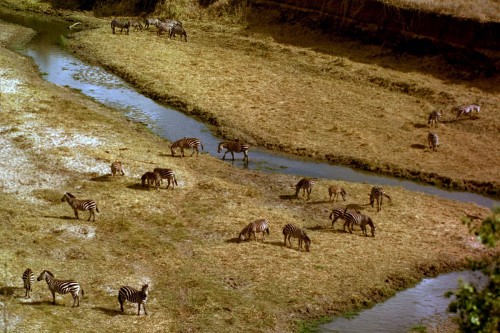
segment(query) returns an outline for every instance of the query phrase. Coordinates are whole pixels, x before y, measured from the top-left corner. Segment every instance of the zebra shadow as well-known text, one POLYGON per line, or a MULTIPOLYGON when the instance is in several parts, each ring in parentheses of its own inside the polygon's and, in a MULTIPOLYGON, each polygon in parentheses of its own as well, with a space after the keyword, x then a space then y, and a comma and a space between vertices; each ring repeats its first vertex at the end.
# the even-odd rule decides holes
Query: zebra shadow
POLYGON ((24 288, 18 287, 12 287, 6 286, 0 288, 0 295, 5 296, 16 296, 16 291, 20 290, 24 290, 24 288))
POLYGON ((285 247, 285 245, 283 241, 270 241, 265 243, 275 246, 281 247, 285 247))
POLYGON ((225 240, 226 243, 240 243, 239 239, 238 237, 235 237, 225 240))
POLYGON ((52 305, 52 301, 48 300, 44 301, 40 301, 26 302, 21 303, 22 305, 35 306, 41 306, 45 305, 48 306, 61 307, 65 307, 69 306, 67 305, 61 301, 59 304, 56 300, 56 303, 52 305))
POLYGON ((427 126, 429 125, 425 124, 416 123, 412 125, 414 126, 412 127, 420 129, 421 128, 427 128, 427 126))
POLYGON ((118 309, 112 309, 101 307, 94 307, 91 309, 98 311, 99 311, 106 315, 114 317, 120 315, 126 315, 126 313, 122 312, 118 309))
POLYGON ((127 188, 135 190, 148 191, 148 190, 155 191, 156 191, 153 186, 142 186, 142 184, 138 183, 134 184, 132 184, 127 186, 127 188))
POLYGON ((341 229, 336 229, 331 227, 331 223, 330 225, 324 226, 316 225, 318 226, 310 227, 306 227, 305 229, 307 230, 320 232, 327 233, 345 233, 347 232, 341 229))
POLYGON ((76 217, 72 216, 57 216, 45 215, 42 217, 46 218, 50 218, 66 220, 77 220, 76 217))
POLYGON ((298 196, 294 195, 280 195, 279 198, 285 200, 293 200, 298 198, 298 196))
POLYGON ((410 147, 414 149, 418 149, 423 150, 427 147, 426 146, 422 144, 412 144, 410 147))
POLYGON ((319 200, 317 201, 312 201, 306 202, 313 205, 321 204, 330 203, 330 201, 328 200, 319 200))
POLYGON ((112 174, 107 174, 105 175, 94 177, 90 179, 91 181, 104 182, 108 182, 112 180, 111 175, 112 174))

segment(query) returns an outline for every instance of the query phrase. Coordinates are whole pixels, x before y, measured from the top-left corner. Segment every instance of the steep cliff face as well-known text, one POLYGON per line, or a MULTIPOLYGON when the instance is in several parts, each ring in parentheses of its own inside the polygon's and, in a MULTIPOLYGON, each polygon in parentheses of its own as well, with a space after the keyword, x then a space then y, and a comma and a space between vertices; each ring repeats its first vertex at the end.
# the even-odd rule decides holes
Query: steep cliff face
POLYGON ((283 19, 300 20, 305 23, 322 29, 327 32, 347 34, 370 42, 390 44, 407 52, 425 54, 439 52, 452 52, 461 54, 460 59, 469 63, 480 66, 482 70, 493 71, 500 69, 500 22, 484 22, 442 14, 392 6, 378 0, 354 0, 350 1, 312 0, 255 0, 254 5, 258 8, 279 8, 283 19))

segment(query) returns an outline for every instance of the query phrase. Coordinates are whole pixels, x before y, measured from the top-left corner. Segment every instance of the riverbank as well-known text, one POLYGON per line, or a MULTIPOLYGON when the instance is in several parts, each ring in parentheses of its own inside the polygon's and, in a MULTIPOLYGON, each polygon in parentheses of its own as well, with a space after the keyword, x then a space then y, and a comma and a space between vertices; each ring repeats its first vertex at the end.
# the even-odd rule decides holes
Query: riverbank
MULTIPOLYGON (((377 234, 375 238, 361 236, 359 230, 352 235, 328 228, 329 203, 326 189, 330 181, 318 180, 310 202, 283 199, 293 193, 296 177, 239 170, 206 155, 195 158, 170 158, 167 142, 153 135, 141 125, 129 122, 119 112, 104 107, 67 88, 55 86, 42 80, 30 60, 2 47, 0 51, 1 69, 2 135, 1 196, 5 209, 0 214, 3 221, 1 253, 4 266, 0 296, 6 310, 3 323, 9 330, 90 331, 110 330, 124 331, 136 326, 147 331, 283 332, 296 330, 300 321, 337 315, 375 303, 427 276, 465 267, 465 257, 491 256, 469 234, 460 221, 463 211, 478 215, 488 214, 486 209, 394 188, 386 188, 394 201, 377 214, 370 206, 363 211, 375 219, 377 234), (86 294, 79 309, 71 309, 68 295, 57 299, 59 306, 49 305, 50 293, 42 282, 36 283, 32 300, 23 300, 20 277, 27 265, 35 270, 50 269, 60 278, 73 278, 82 284, 86 294), (119 286, 125 284, 139 287, 143 282, 151 285, 147 316, 136 318, 132 304, 126 308, 127 316, 121 316, 116 298, 119 286), (139 184, 140 174, 156 166, 168 166, 176 171, 180 186, 174 190, 146 191, 139 184), (71 208, 59 200, 65 190, 81 197, 91 197, 97 201, 101 212, 95 223, 74 220, 71 208), (305 228, 312 240, 312 252, 306 253, 283 247, 281 229, 288 222, 305 228), (245 225, 261 216, 271 221, 271 235, 263 242, 234 243, 234 238, 245 225), (126 177, 109 177, 109 164, 116 159, 122 160, 126 167, 126 177)), ((349 203, 365 203, 371 185, 337 182, 350 191, 349 203)), ((1 46, 33 33, 17 26, 1 24, 1 46)))

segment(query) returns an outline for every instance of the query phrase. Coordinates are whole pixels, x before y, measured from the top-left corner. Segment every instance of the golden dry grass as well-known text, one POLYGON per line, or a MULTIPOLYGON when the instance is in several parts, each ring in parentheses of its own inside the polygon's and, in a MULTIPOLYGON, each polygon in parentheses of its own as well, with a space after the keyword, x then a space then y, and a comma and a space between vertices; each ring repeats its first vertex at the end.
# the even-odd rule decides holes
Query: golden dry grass
MULTIPOLYGON (((40 78, 30 60, 0 46, 1 81, 2 143, 1 184, 0 258, 3 264, 0 285, 0 300, 3 304, 3 329, 11 331, 127 331, 140 328, 144 331, 265 332, 287 332, 296 329, 297 321, 336 315, 370 305, 427 276, 464 267, 466 258, 495 255, 481 247, 459 221, 464 211, 479 215, 488 214, 486 209, 411 192, 395 187, 386 189, 394 200, 379 213, 367 206, 363 211, 374 218, 377 227, 377 237, 363 237, 358 229, 353 235, 343 233, 339 224, 332 231, 328 217, 332 204, 327 201, 327 187, 333 182, 319 179, 309 202, 288 198, 298 178, 292 176, 267 174, 237 169, 207 155, 196 158, 172 158, 167 155, 168 143, 152 134, 141 125, 129 122, 119 112, 104 107, 68 89, 47 83, 40 78), (32 300, 23 300, 21 274, 27 266, 38 272, 48 268, 60 278, 73 278, 81 283, 86 293, 79 309, 72 309, 69 295, 57 297, 58 306, 49 305, 50 295, 44 282, 35 284, 32 300), (116 294, 121 285, 139 286, 150 282, 149 316, 135 316, 136 307, 128 304, 125 315, 120 314, 116 294), (139 175, 156 166, 170 167, 176 171, 180 186, 174 190, 146 191, 139 186, 139 175), (91 197, 97 201, 101 211, 95 223, 74 220, 71 208, 60 201, 63 191, 70 191, 78 197, 91 197), (298 252, 296 248, 283 248, 281 229, 288 222, 305 228, 312 240, 311 253, 298 252), (234 239, 245 225, 261 216, 271 221, 271 236, 264 242, 235 243, 234 239), (116 159, 122 160, 126 167, 126 177, 109 178, 109 164, 116 159)), ((339 182, 350 194, 348 203, 366 204, 371 185, 339 182)), ((11 25, 1 24, 1 45, 30 32, 11 25)), ((151 60, 158 59, 147 44, 158 43, 153 37, 131 34, 128 42, 146 40, 146 54, 151 60)), ((177 87, 164 82, 163 89, 173 89, 187 100, 197 95, 176 81, 177 87)), ((143 54, 124 54, 121 73, 137 58, 145 59, 143 54)), ((222 90, 215 67, 213 73, 199 73, 222 90)), ((162 41, 175 51, 195 44, 162 41)), ((101 34, 110 42, 126 36, 108 36, 109 31, 97 30, 94 36, 101 34)), ((206 88, 201 87, 196 101, 204 101, 206 88)), ((189 62, 173 71, 172 75, 190 67, 189 62)), ((197 63, 205 63, 201 52, 197 63)), ((309 63, 303 58, 305 70, 309 63)))

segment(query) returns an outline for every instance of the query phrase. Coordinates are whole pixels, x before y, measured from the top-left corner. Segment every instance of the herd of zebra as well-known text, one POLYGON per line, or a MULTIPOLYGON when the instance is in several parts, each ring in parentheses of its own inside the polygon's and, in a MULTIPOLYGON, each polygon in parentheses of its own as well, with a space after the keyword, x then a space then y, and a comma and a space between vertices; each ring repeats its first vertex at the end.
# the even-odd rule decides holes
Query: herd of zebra
MULTIPOLYGON (((472 119, 472 115, 475 110, 478 114, 480 111, 480 106, 476 104, 472 104, 459 107, 457 111, 456 117, 457 121, 462 115, 469 115, 472 119)), ((437 151, 437 148, 439 144, 439 137, 437 133, 433 132, 429 132, 427 137, 429 149, 433 151, 437 151)), ((437 127, 442 115, 441 111, 434 111, 429 114, 428 119, 428 125, 432 126, 437 127)))
POLYGON ((181 42, 184 39, 187 43, 187 34, 183 26, 182 22, 177 20, 171 19, 161 20, 157 18, 147 18, 143 20, 144 27, 140 20, 135 19, 131 20, 124 20, 114 19, 111 21, 111 25, 112 33, 115 34, 116 33, 115 29, 119 27, 122 34, 124 29, 126 34, 129 34, 130 28, 134 28, 134 31, 137 31, 145 29, 149 30, 149 26, 155 26, 157 29, 157 34, 159 37, 162 33, 166 33, 170 39, 174 38, 179 34, 181 42))
MULTIPOLYGON (((47 270, 43 270, 38 276, 37 281, 45 280, 47 284, 48 288, 52 295, 52 304, 56 305, 55 293, 63 295, 69 293, 73 296, 73 307, 77 307, 80 306, 80 291, 83 298, 84 296, 84 291, 79 283, 73 280, 64 280, 56 279, 53 273, 47 270)), ((141 291, 128 286, 123 286, 119 289, 118 298, 121 312, 124 312, 123 303, 127 301, 138 304, 138 316, 140 313, 141 304, 143 306, 144 312, 147 315, 145 304, 148 296, 148 284, 142 286, 141 291)), ((33 272, 29 267, 23 273, 22 278, 25 291, 25 298, 31 298, 32 286, 35 281, 35 276, 33 272)))

